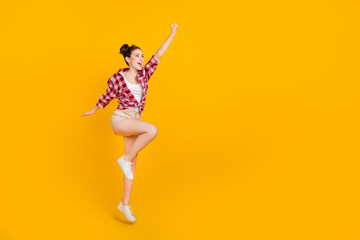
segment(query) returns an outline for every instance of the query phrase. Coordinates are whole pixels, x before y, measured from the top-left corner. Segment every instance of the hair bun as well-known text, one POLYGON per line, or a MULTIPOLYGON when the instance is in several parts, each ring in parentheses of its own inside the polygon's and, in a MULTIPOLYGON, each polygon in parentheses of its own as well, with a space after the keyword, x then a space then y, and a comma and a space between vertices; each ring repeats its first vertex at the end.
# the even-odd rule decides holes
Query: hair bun
POLYGON ((140 48, 135 45, 134 44, 130 46, 127 44, 123 44, 120 49, 120 54, 122 54, 124 58, 125 63, 129 66, 129 64, 126 59, 127 58, 131 58, 131 55, 134 50, 138 49, 142 50, 140 48))
POLYGON ((129 48, 129 45, 127 44, 123 44, 121 48, 120 49, 120 54, 124 55, 125 56, 129 48))

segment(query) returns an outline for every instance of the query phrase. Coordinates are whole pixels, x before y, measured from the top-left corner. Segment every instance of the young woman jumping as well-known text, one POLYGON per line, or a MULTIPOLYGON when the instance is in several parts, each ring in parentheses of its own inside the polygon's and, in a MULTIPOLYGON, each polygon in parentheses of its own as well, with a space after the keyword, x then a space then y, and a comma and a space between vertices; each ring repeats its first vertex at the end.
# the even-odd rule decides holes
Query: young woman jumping
POLYGON ((96 105, 90 112, 81 114, 85 116, 93 114, 100 108, 104 108, 112 99, 117 98, 119 103, 111 118, 111 126, 115 134, 124 137, 124 142, 125 154, 117 160, 124 174, 123 182, 124 186, 123 197, 118 206, 118 208, 125 216, 129 221, 134 222, 136 220, 131 210, 129 203, 130 195, 132 188, 137 157, 138 153, 154 139, 157 134, 157 127, 150 123, 141 120, 143 109, 144 111, 146 97, 148 86, 148 82, 158 65, 161 57, 167 49, 175 35, 178 26, 175 23, 171 25, 171 34, 147 63, 143 67, 144 57, 140 48, 134 45, 130 46, 127 44, 122 45, 120 52, 124 57, 125 63, 130 67, 126 68, 120 68, 117 73, 111 76, 107 82, 108 88, 105 93, 101 96, 96 105))

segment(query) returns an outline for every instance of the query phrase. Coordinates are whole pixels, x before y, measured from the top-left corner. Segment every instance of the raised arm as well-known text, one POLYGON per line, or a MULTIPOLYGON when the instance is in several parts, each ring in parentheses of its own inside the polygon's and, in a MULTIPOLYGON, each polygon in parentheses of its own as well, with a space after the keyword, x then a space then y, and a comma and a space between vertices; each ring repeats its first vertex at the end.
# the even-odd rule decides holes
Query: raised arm
POLYGON ((171 25, 171 33, 169 37, 167 39, 160 47, 157 51, 154 56, 155 60, 160 61, 161 56, 163 55, 169 46, 172 40, 176 34, 176 31, 178 27, 176 23, 175 23, 171 25))

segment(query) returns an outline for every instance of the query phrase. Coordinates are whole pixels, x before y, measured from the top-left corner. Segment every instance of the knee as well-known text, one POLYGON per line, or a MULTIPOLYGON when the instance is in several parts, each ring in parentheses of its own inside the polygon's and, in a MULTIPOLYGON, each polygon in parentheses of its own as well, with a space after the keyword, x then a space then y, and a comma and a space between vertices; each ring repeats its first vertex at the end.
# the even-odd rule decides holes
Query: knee
POLYGON ((149 128, 148 132, 155 137, 157 135, 158 131, 157 127, 154 125, 153 125, 149 128))

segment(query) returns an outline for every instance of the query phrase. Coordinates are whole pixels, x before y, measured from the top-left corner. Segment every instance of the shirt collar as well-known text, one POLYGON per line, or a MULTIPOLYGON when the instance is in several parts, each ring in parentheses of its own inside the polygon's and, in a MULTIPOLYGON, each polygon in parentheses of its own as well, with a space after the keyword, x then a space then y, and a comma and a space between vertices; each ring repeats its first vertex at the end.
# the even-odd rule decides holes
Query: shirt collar
MULTIPOLYGON (((143 66, 141 70, 138 71, 138 76, 140 74, 141 75, 145 75, 145 67, 143 66)), ((117 73, 120 74, 120 72, 125 72, 130 69, 129 68, 129 67, 125 68, 120 68, 117 73)))

